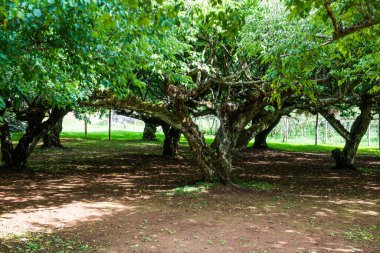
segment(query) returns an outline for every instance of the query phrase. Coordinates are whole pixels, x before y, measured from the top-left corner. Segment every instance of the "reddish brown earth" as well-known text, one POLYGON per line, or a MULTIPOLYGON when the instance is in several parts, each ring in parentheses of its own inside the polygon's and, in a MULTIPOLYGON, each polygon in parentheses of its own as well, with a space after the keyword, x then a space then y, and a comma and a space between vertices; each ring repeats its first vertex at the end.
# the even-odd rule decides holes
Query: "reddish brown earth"
POLYGON ((266 182, 277 188, 269 190, 240 190, 222 186, 217 186, 203 193, 172 196, 165 194, 171 189, 182 186, 195 184, 200 178, 199 170, 191 161, 186 147, 181 150, 182 159, 168 159, 160 156, 161 146, 152 144, 148 145, 136 142, 78 141, 67 140, 63 143, 70 148, 63 150, 38 150, 30 160, 30 168, 36 170, 47 170, 51 172, 0 173, 0 252, 77 252, 81 249, 90 252, 380 252, 380 175, 380 157, 359 156, 356 161, 359 166, 370 168, 376 173, 340 172, 328 170, 333 160, 326 154, 296 153, 269 150, 263 151, 248 151, 237 156, 235 164, 237 178, 245 181, 266 182), (13 238, 9 234, 20 235, 13 238))

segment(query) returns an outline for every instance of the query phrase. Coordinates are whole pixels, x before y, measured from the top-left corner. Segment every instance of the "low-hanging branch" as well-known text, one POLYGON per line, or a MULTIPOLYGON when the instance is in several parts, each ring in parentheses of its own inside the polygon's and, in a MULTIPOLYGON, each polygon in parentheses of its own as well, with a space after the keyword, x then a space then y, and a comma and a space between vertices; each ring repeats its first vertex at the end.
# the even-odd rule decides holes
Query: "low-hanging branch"
POLYGON ((335 118, 335 116, 333 112, 326 109, 320 108, 322 109, 318 109, 318 111, 330 124, 345 140, 349 140, 350 138, 350 133, 342 124, 339 120, 335 118))

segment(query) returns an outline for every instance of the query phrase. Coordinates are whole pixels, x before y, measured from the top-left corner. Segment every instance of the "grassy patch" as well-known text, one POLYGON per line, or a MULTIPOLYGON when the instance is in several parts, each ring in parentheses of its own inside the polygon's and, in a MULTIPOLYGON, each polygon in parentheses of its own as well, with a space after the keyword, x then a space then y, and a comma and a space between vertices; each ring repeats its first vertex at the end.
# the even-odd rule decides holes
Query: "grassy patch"
POLYGON ((378 169, 373 168, 369 168, 363 167, 364 168, 359 168, 358 170, 365 174, 375 175, 379 175, 380 174, 380 170, 378 169))
POLYGON ((363 228, 359 226, 355 225, 347 232, 345 232, 345 237, 347 240, 358 241, 372 241, 376 239, 379 243, 380 241, 380 237, 379 235, 375 235, 373 232, 378 230, 380 227, 376 225, 373 225, 368 228, 363 228))
POLYGON ((279 188, 274 184, 273 184, 266 182, 260 182, 253 181, 249 182, 239 182, 238 185, 242 187, 247 189, 258 190, 262 190, 266 191, 273 190, 279 188))
MULTIPOLYGON (((283 143, 273 142, 269 143, 269 147, 273 149, 295 152, 327 153, 330 153, 333 149, 338 148, 342 149, 343 143, 339 145, 307 145, 300 143, 283 143)), ((86 138, 83 132, 62 132, 61 138, 75 139, 98 140, 108 140, 108 131, 102 131, 100 132, 89 132, 86 138)), ((131 132, 119 130, 114 130, 116 131, 112 131, 111 138, 114 141, 139 141, 139 143, 153 143, 151 142, 144 142, 140 141, 142 138, 142 132, 131 132)), ((358 154, 363 155, 369 155, 380 156, 380 151, 378 148, 370 147, 359 147, 358 154)), ((156 132, 157 143, 161 143, 164 141, 164 137, 163 133, 156 132)), ((22 135, 22 133, 17 133, 12 133, 12 141, 18 141, 22 135)), ((210 144, 213 142, 214 136, 208 134, 205 138, 207 143, 210 144)), ((181 135, 180 144, 187 145, 186 139, 181 135)))
POLYGON ((60 236, 55 234, 35 233, 31 233, 23 236, 11 235, 10 234, 7 238, 3 238, 0 244, 1 253, 9 252, 20 253, 29 252, 27 253, 46 252, 75 252, 88 251, 94 249, 94 247, 82 242, 68 238, 64 238, 60 236))
POLYGON ((173 189, 166 193, 167 196, 186 195, 190 195, 198 193, 205 192, 210 189, 214 187, 217 184, 213 183, 205 183, 201 182, 194 185, 178 187, 174 189, 173 189))
MULTIPOLYGON (((286 151, 293 152, 300 152, 321 153, 331 153, 331 151, 337 148, 338 148, 342 149, 342 145, 333 146, 329 145, 309 145, 289 143, 269 143, 268 146, 273 149, 286 151)), ((371 155, 380 156, 380 150, 376 148, 359 147, 358 151, 358 155, 371 155)))

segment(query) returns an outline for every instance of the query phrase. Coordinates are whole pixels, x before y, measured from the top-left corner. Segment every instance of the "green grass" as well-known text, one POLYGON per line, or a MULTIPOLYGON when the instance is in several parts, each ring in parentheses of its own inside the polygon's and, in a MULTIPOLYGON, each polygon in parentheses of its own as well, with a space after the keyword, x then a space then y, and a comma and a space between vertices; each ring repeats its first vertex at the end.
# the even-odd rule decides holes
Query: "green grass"
POLYGON ((373 232, 379 229, 380 229, 377 225, 373 225, 368 228, 363 228, 356 225, 354 225, 349 231, 345 233, 345 237, 347 240, 358 241, 371 241, 376 239, 379 243, 380 241, 380 237, 374 234, 373 232))
MULTIPOLYGON (((89 132, 86 138, 85 134, 81 132, 62 132, 61 134, 61 138, 66 139, 75 139, 98 140, 108 140, 108 132, 89 132)), ((112 131, 111 138, 111 140, 120 141, 139 141, 142 139, 142 135, 144 135, 140 132, 130 132, 119 130, 114 130, 116 131, 112 131)), ((16 133, 12 133, 12 140, 14 141, 18 141, 21 137, 23 133, 17 132, 16 133)), ((164 140, 164 134, 162 133, 156 133, 157 141, 159 142, 163 142, 164 140)), ((181 137, 180 143, 183 144, 187 144, 187 143, 186 139, 182 136, 181 137)))
MULTIPOLYGON (((330 145, 310 145, 283 143, 269 143, 268 146, 273 149, 286 151, 293 152, 300 152, 321 153, 330 153, 333 149, 338 148, 342 149, 342 145, 338 145, 334 146, 330 145)), ((363 155, 365 155, 380 156, 380 150, 376 148, 374 148, 360 147, 358 150, 358 154, 363 155)))
POLYGON ((360 172, 361 171, 363 174, 376 175, 380 175, 380 169, 368 168, 364 167, 362 168, 358 168, 360 172))
POLYGON ((267 191, 277 189, 277 186, 273 184, 266 182, 259 182, 253 181, 251 182, 239 182, 238 185, 244 188, 249 189, 256 190, 260 190, 267 191))
POLYGON ((56 234, 40 233, 32 233, 22 236, 14 235, 10 235, 6 238, 3 238, 0 243, 1 253, 6 252, 22 253, 26 252, 30 253, 45 252, 65 252, 69 253, 74 252, 80 252, 92 250, 96 250, 93 246, 89 246, 87 243, 79 241, 75 239, 62 237, 56 234))
MULTIPOLYGON (((284 143, 272 142, 268 144, 271 149, 281 150, 293 152, 301 152, 324 153, 330 153, 332 149, 338 148, 342 148, 343 144, 339 145, 309 145, 294 143, 284 143)), ((61 135, 62 138, 76 139, 99 140, 108 140, 108 132, 89 132, 86 139, 83 132, 63 132, 61 135)), ((120 130, 112 131, 111 139, 118 141, 140 141, 142 138, 142 133, 138 132, 129 132, 120 130)), ((370 147, 359 147, 358 154, 365 155, 380 156, 380 151, 378 148, 370 147)), ((159 143, 164 141, 164 137, 163 133, 157 133, 156 136, 159 143)), ((13 133, 12 138, 15 142, 21 137, 22 133, 13 133)), ((213 136, 207 134, 206 141, 209 145, 213 140, 213 136)), ((186 139, 182 135, 181 137, 180 144, 187 145, 186 139)))

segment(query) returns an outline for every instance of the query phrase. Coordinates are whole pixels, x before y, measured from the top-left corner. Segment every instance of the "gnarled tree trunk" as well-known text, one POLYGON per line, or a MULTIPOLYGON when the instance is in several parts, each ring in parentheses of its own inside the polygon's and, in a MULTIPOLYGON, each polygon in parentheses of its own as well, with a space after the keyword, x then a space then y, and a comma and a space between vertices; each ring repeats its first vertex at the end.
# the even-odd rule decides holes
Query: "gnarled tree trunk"
POLYGON ((335 165, 332 169, 356 169, 354 162, 355 156, 361 140, 365 134, 372 119, 372 115, 371 112, 373 104, 373 99, 369 96, 363 96, 362 99, 360 107, 359 105, 360 112, 359 116, 355 120, 352 125, 349 131, 336 119, 333 113, 325 109, 321 109, 320 112, 330 124, 345 140, 345 145, 342 152, 338 149, 332 151, 332 156, 335 160, 335 165))
POLYGON ((145 124, 143 134, 142 140, 145 141, 157 141, 156 136, 155 134, 157 130, 157 120, 153 120, 144 118, 143 120, 145 124))
POLYGON ((207 182, 218 181, 225 184, 233 184, 232 171, 232 158, 236 143, 238 137, 247 124, 252 120, 266 104, 262 95, 256 93, 240 104, 235 104, 231 102, 227 102, 219 104, 217 109, 211 111, 216 111, 221 124, 213 144, 210 146, 206 143, 203 132, 199 130, 198 126, 192 119, 190 109, 186 104, 188 101, 188 93, 180 88, 169 85, 168 81, 165 81, 165 89, 168 95, 172 98, 173 102, 168 106, 151 104, 140 100, 134 97, 128 97, 122 100, 117 101, 111 98, 98 100, 87 104, 94 106, 111 106, 115 109, 127 109, 152 116, 161 120, 184 134, 188 142, 193 155, 201 170, 203 180, 207 182))
POLYGON ((253 137, 255 137, 255 143, 253 147, 258 149, 260 145, 258 144, 260 143, 264 146, 260 148, 266 147, 266 139, 268 135, 278 123, 282 116, 282 111, 278 110, 275 112, 266 111, 265 109, 262 109, 261 112, 256 115, 252 120, 250 128, 243 129, 237 140, 236 146, 236 150, 242 150, 246 148, 253 137), (255 145, 258 145, 257 147, 255 145))
POLYGON ((61 142, 60 137, 63 127, 62 128, 63 119, 63 118, 59 120, 56 126, 51 129, 48 133, 44 134, 43 139, 43 145, 40 147, 45 148, 64 148, 64 147, 61 142))
POLYGON ((12 155, 13 149, 13 145, 11 139, 11 135, 9 129, 8 123, 5 119, 2 125, 0 125, 1 143, 2 162, 4 163, 5 167, 13 167, 12 155))
POLYGON ((267 138, 270 133, 277 125, 280 121, 282 116, 281 114, 278 114, 276 118, 275 116, 274 119, 270 125, 267 128, 260 132, 255 136, 255 140, 253 146, 254 149, 264 149, 268 148, 267 142, 267 138))
POLYGON ((178 155, 179 142, 180 140, 181 132, 173 127, 172 127, 165 123, 161 124, 165 137, 163 147, 163 156, 172 157, 174 157, 178 155))
MULTIPOLYGON (((2 156, 8 157, 7 162, 5 161, 4 167, 18 169, 22 168, 26 166, 28 157, 30 156, 40 138, 54 127, 60 119, 62 119, 67 112, 67 111, 62 109, 54 108, 51 113, 49 117, 46 121, 42 122, 45 117, 45 112, 43 109, 39 109, 31 110, 27 115, 28 126, 24 135, 20 139, 16 147, 13 150, 13 146, 8 145, 9 148, 5 150, 2 150, 2 156)), ((6 138, 6 130, 2 130, 2 140, 6 138)))

